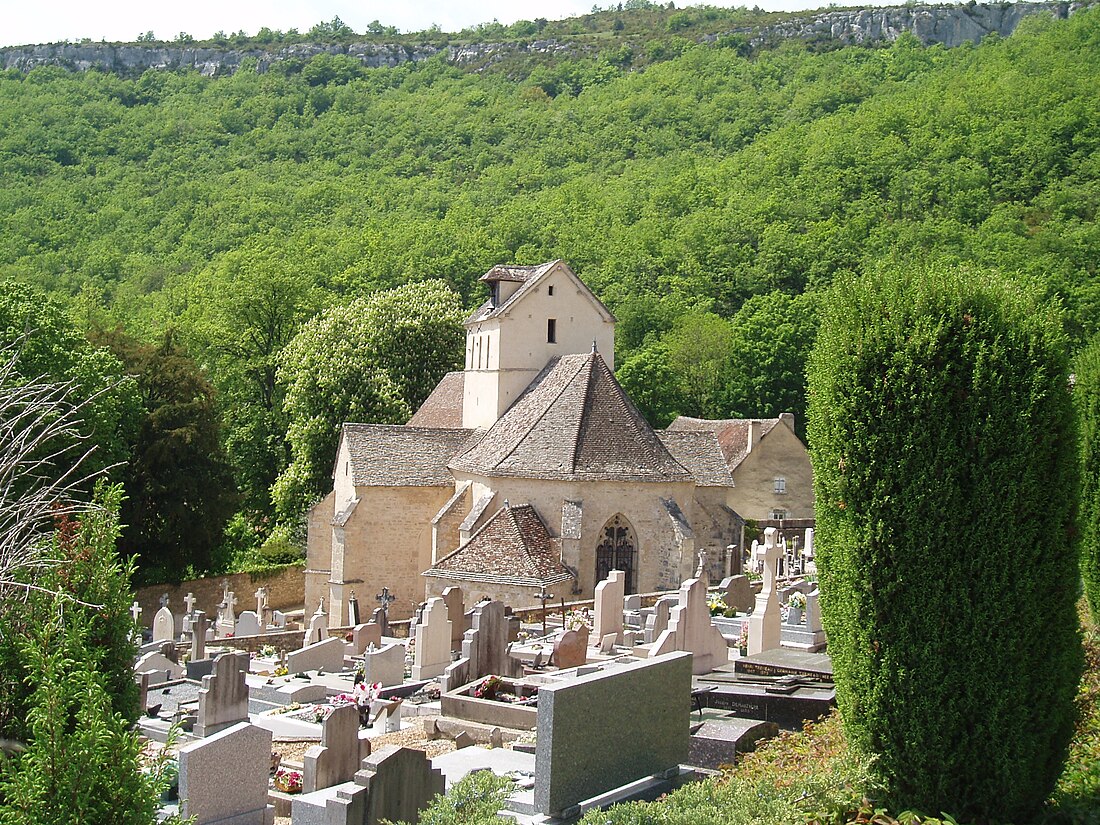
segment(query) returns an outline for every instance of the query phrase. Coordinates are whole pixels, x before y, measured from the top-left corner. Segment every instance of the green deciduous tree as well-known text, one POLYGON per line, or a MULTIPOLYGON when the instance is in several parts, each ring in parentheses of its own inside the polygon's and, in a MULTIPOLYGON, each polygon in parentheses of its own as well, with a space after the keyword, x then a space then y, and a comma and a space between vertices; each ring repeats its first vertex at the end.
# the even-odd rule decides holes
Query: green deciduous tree
POLYGON ((994 273, 972 269, 931 268, 918 271, 887 271, 841 284, 829 295, 811 363, 809 437, 814 473, 823 615, 836 677, 837 699, 851 743, 876 756, 875 766, 894 810, 948 811, 965 821, 1028 821, 1055 785, 1073 728, 1073 700, 1082 662, 1075 605, 1078 589, 1075 519, 1078 473, 1068 362, 1058 312, 1030 289, 994 273))
POLYGON ((293 519, 331 487, 331 474, 340 426, 345 422, 376 423, 400 423, 408 419, 446 372, 461 366, 463 347, 462 309, 456 294, 440 281, 432 280, 410 284, 357 299, 329 310, 308 323, 282 354, 279 380, 286 386, 285 409, 289 418, 288 439, 292 449, 292 462, 276 483, 273 492, 277 509, 283 519, 293 519))
POLYGON ((1078 355, 1075 364, 1075 384, 1074 393, 1078 414, 1080 441, 1081 492, 1081 567, 1086 596, 1093 616, 1100 621, 1100 336, 1078 355))
POLYGON ((812 293, 800 296, 774 292, 748 299, 731 321, 732 332, 729 345, 730 363, 725 391, 724 407, 732 417, 775 417, 784 412, 794 412, 797 432, 805 433, 806 391, 805 367, 817 333, 816 295, 812 293))

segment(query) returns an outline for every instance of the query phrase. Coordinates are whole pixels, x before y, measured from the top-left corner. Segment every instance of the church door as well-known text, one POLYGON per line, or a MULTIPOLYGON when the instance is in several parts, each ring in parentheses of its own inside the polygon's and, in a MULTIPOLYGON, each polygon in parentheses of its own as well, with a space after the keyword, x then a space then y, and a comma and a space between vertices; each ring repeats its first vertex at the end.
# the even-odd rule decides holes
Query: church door
POLYGON ((630 594, 636 591, 636 569, 637 553, 634 533, 628 521, 621 515, 616 515, 604 526, 596 551, 596 584, 605 579, 611 570, 616 569, 625 572, 625 593, 630 594))

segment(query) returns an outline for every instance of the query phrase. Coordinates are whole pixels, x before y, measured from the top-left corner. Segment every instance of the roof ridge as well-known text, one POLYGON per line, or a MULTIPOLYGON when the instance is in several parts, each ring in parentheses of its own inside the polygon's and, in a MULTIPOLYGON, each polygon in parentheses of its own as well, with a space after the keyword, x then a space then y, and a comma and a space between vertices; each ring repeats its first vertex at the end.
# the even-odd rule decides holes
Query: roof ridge
MULTIPOLYGON (((553 408, 555 403, 565 392, 569 387, 572 381, 581 370, 577 369, 572 375, 569 382, 564 382, 551 398, 551 402, 545 405, 540 413, 530 421, 528 425, 522 429, 522 434, 514 442, 508 450, 498 461, 498 465, 511 457, 516 450, 523 444, 524 440, 549 413, 553 408)), ((544 378, 549 376, 555 366, 559 365, 566 358, 571 357, 567 355, 554 357, 540 373, 544 378)), ((509 410, 518 405, 528 393, 529 385, 509 410)), ((583 361, 580 367, 583 368, 583 361)))
POLYGON ((582 437, 582 431, 589 409, 589 401, 592 391, 594 367, 594 356, 599 354, 593 351, 584 362, 578 374, 587 367, 588 373, 585 380, 585 391, 581 406, 581 413, 577 419, 572 442, 570 472, 575 472, 577 467, 582 437))

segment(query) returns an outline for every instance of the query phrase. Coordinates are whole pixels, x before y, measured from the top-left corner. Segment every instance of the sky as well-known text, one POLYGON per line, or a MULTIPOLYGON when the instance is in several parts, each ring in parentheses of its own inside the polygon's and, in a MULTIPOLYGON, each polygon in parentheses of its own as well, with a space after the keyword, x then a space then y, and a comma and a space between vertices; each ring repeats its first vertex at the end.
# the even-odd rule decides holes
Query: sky
MULTIPOLYGON (((152 31, 158 39, 173 40, 181 31, 201 40, 220 30, 230 34, 242 30, 254 35, 263 25, 271 29, 308 31, 315 24, 338 16, 356 32, 363 32, 369 23, 376 20, 405 32, 420 31, 436 24, 449 33, 495 19, 507 25, 519 19, 560 19, 590 12, 595 0, 451 0, 447 2, 424 0, 399 0, 395 2, 332 0, 159 0, 47 0, 40 6, 26 0, 0 0, 0 46, 36 44, 88 38, 94 41, 133 41, 143 32, 152 31)), ((708 5, 725 6, 753 4, 772 11, 825 7, 829 0, 709 0, 708 5)), ((609 6, 613 0, 596 0, 596 5, 609 6)), ((866 5, 885 5, 884 0, 874 0, 866 5)), ((676 6, 691 5, 681 0, 676 6)))

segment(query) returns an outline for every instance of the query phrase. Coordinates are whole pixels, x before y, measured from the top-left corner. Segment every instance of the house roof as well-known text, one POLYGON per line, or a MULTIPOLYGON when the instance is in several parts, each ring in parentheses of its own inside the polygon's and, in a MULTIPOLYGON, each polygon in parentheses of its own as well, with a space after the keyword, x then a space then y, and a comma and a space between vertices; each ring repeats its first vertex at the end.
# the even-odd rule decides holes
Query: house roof
POLYGON ((658 437, 676 460, 692 473, 698 486, 711 487, 733 487, 734 483, 716 434, 711 431, 677 430, 665 430, 657 433, 658 437))
POLYGON ((451 486, 455 481, 447 468, 448 462, 461 451, 471 437, 472 431, 452 428, 431 428, 389 425, 347 423, 343 425, 341 438, 347 443, 351 459, 351 473, 353 486, 451 486))
POLYGON ((687 431, 700 432, 711 432, 716 436, 722 452, 730 471, 734 470, 742 463, 749 453, 748 445, 749 427, 752 422, 761 427, 757 443, 765 437, 782 421, 778 418, 762 419, 731 419, 709 420, 680 416, 672 422, 666 431, 679 432, 687 431))
POLYGON ((480 441, 451 461, 451 469, 487 476, 569 480, 688 481, 693 477, 671 454, 625 394, 598 351, 585 354, 564 356, 552 360, 480 441))
POLYGON ((539 283, 554 270, 564 272, 579 289, 586 293, 598 311, 606 321, 613 322, 617 319, 607 308, 571 269, 562 260, 558 259, 535 266, 501 265, 495 266, 478 280, 488 282, 507 281, 521 283, 520 287, 505 300, 495 307, 490 299, 483 303, 466 321, 467 325, 506 315, 512 308, 538 287, 539 283))
POLYGON ((458 429, 462 427, 464 386, 464 371, 453 371, 446 374, 408 422, 406 426, 414 427, 458 429))
POLYGON ((462 546, 440 559, 422 575, 445 578, 535 587, 547 586, 572 579, 572 575, 560 561, 560 541, 551 537, 534 507, 529 504, 510 506, 506 503, 462 546))

